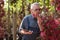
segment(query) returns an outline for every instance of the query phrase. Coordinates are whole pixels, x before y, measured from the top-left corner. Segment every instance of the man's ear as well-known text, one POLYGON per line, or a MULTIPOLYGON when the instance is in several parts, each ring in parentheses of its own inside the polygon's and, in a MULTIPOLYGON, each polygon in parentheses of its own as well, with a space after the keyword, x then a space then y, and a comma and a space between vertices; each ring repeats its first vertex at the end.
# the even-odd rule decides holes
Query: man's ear
POLYGON ((30 11, 32 13, 33 13, 31 8, 30 11))
POLYGON ((33 10, 30 9, 29 11, 31 12, 33 10))

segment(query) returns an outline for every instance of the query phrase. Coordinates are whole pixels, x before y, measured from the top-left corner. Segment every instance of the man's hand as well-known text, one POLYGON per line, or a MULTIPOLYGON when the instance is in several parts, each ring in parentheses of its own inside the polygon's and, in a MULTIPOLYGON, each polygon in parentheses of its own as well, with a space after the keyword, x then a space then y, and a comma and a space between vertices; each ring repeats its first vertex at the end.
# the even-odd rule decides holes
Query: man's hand
POLYGON ((43 21, 40 16, 37 16, 37 21, 40 31, 43 31, 44 29, 43 25, 42 24, 43 21))
POLYGON ((30 31, 26 32, 26 34, 32 34, 33 32, 34 31, 30 31))
POLYGON ((21 34, 32 34, 33 32, 33 31, 21 30, 21 34))
POLYGON ((40 16, 38 14, 37 18, 37 22, 39 26, 42 22, 42 20, 40 16))

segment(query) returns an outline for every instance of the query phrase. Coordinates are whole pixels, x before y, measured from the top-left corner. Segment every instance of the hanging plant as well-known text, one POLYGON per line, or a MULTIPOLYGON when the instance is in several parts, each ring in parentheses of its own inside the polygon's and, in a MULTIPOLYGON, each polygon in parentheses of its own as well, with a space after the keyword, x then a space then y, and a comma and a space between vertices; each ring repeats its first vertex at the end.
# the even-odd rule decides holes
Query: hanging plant
POLYGON ((18 0, 11 0, 11 4, 13 4, 17 3, 18 0))
POLYGON ((3 20, 2 19, 5 14, 4 7, 3 9, 4 5, 4 0, 0 0, 0 27, 3 27, 3 21, 2 23, 3 20))
POLYGON ((60 6, 59 4, 56 8, 57 11, 60 10, 60 6))
POLYGON ((3 7, 4 7, 4 0, 0 0, 0 18, 2 18, 5 14, 3 7))
POLYGON ((0 9, 4 7, 4 0, 0 0, 0 9))
POLYGON ((60 0, 50 0, 50 4, 54 5, 54 4, 58 5, 56 4, 60 4, 60 0))
POLYGON ((50 0, 50 4, 53 5, 55 4, 55 0, 50 0))

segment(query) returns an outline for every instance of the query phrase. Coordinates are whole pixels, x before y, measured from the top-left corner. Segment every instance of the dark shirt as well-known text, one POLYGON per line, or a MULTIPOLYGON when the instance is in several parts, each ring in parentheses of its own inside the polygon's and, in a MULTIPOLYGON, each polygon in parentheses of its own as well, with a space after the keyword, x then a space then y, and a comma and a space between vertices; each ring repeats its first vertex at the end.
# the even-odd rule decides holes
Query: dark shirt
POLYGON ((27 15, 29 16, 25 16, 23 19, 19 29, 19 32, 23 29, 29 30, 34 32, 30 35, 26 34, 27 35, 23 35, 22 40, 36 40, 36 37, 39 36, 40 31, 39 30, 38 24, 37 23, 37 19, 36 19, 31 15, 27 15))

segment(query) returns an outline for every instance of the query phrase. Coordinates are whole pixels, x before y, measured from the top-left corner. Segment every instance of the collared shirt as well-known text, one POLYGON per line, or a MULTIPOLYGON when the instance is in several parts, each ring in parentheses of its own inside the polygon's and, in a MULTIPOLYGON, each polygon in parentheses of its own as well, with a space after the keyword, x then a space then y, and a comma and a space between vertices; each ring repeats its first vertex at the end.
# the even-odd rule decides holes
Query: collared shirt
POLYGON ((25 39, 26 40, 36 40, 36 38, 39 34, 40 33, 39 28, 37 22, 37 20, 31 15, 27 15, 29 16, 25 16, 23 19, 19 29, 19 32, 23 29, 29 30, 34 32, 30 35, 23 35, 23 40, 25 39))

